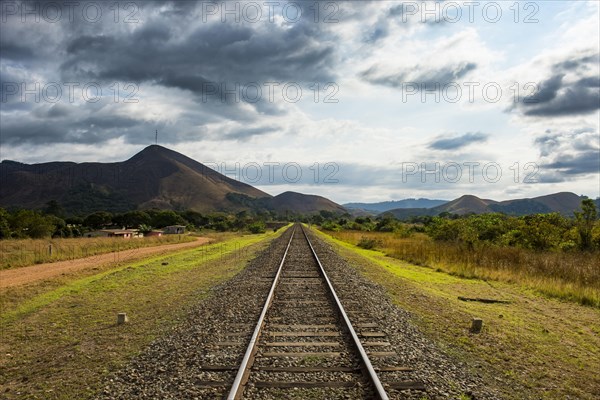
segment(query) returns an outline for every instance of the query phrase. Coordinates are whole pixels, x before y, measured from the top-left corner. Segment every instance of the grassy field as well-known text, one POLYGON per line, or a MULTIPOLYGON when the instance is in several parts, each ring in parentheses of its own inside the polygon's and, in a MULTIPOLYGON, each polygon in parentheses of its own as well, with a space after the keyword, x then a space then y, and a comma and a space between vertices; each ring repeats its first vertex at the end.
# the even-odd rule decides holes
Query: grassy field
MULTIPOLYGON (((600 397, 600 377, 597 372, 600 368, 600 309, 545 297, 519 284, 468 279, 433 269, 415 265, 390 257, 379 251, 363 249, 321 233, 352 265, 368 278, 382 285, 395 303, 412 313, 415 324, 450 354, 467 363, 472 374, 482 375, 489 385, 497 388, 508 399, 596 399, 600 397), (506 300, 510 304, 490 304, 460 301, 457 296, 506 300), (480 334, 469 333, 470 322, 473 317, 483 318, 484 328, 480 334)), ((346 239, 351 237, 334 233, 346 239)))
POLYGON ((93 396, 104 377, 124 363, 152 340, 165 332, 183 318, 191 307, 208 294, 208 289, 238 273, 259 249, 263 248, 284 230, 274 233, 254 235, 225 234, 217 238, 220 242, 111 268, 88 275, 64 278, 58 286, 54 283, 47 283, 10 290, 10 301, 4 302, 0 319, 2 338, 0 346, 0 392, 3 398, 85 399, 93 396), (131 320, 127 325, 116 325, 117 312, 126 312, 131 320))
POLYGON ((131 239, 107 238, 77 238, 0 240, 0 269, 16 268, 30 265, 74 259, 112 252, 167 244, 189 242, 195 240, 194 236, 182 235, 166 235, 159 237, 152 237, 131 239))
POLYGON ((371 239, 377 248, 390 256, 418 265, 430 267, 456 276, 514 283, 525 286, 547 296, 575 302, 600 308, 600 252, 555 252, 549 251, 539 252, 517 248, 489 246, 468 249, 456 243, 435 242, 423 234, 417 234, 404 238, 392 233, 375 232, 342 231, 330 233, 335 237, 348 243, 357 244, 362 240, 371 239))

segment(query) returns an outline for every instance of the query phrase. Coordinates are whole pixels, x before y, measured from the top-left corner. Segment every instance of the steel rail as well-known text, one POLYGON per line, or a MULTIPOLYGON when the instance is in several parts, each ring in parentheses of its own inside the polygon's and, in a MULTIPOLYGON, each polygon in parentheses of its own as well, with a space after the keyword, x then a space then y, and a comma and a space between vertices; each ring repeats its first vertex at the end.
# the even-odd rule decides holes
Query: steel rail
POLYGON ((249 372, 249 367, 252 359, 256 352, 258 340, 263 326, 266 314, 271 304, 281 273, 286 257, 296 230, 295 226, 284 253, 269 293, 264 305, 256 326, 245 354, 229 393, 227 397, 228 400, 240 399, 243 392, 245 381, 247 379, 249 372))
POLYGON ((352 338, 353 342, 359 353, 363 364, 368 374, 368 376, 375 388, 378 398, 382 400, 390 400, 378 376, 370 361, 368 356, 357 335, 336 293, 330 280, 325 271, 323 266, 316 253, 303 227, 301 229, 308 243, 313 255, 319 266, 322 274, 327 284, 339 311, 352 338))

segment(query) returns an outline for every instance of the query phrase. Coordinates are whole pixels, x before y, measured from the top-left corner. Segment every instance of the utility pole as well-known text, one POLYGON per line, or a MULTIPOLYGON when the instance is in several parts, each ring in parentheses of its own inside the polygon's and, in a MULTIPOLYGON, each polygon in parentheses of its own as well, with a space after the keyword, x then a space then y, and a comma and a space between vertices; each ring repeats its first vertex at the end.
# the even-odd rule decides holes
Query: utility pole
POLYGON ((157 144, 158 135, 158 131, 156 129, 155 138, 155 144, 157 144))

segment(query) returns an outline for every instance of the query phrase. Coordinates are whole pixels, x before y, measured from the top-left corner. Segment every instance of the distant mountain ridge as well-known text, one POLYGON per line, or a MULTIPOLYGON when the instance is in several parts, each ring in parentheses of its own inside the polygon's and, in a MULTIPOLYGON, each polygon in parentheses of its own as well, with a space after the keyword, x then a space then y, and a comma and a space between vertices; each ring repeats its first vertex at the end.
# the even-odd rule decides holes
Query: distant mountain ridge
POLYGON ((461 215, 472 213, 477 214, 499 212, 509 215, 524 215, 536 213, 546 213, 557 212, 570 217, 580 206, 582 197, 570 192, 560 192, 558 193, 531 198, 517 199, 502 201, 497 201, 489 199, 482 199, 476 196, 470 195, 465 195, 441 205, 431 208, 409 208, 401 209, 399 208, 387 211, 399 219, 406 219, 415 216, 434 216, 444 212, 461 215))
POLYGON ((376 212, 383 212, 394 209, 419 208, 432 208, 447 203, 447 200, 435 200, 423 198, 408 198, 408 199, 370 203, 361 203, 357 202, 353 203, 346 203, 342 206, 348 209, 355 209, 376 212))
POLYGON ((55 200, 69 213, 88 213, 101 210, 116 212, 152 208, 182 210, 189 209, 201 212, 226 211, 239 211, 259 205, 269 210, 285 209, 291 212, 313 213, 322 210, 335 211, 344 210, 341 206, 325 198, 297 193, 291 197, 284 193, 274 197, 248 184, 234 180, 182 154, 158 145, 150 145, 124 162, 100 163, 51 162, 31 165, 7 160, 0 162, 0 206, 9 207, 42 208, 49 200, 55 200), (285 199, 289 199, 291 203, 287 204, 285 199))
POLYGON ((309 213, 315 209, 323 210, 340 213, 345 213, 347 210, 342 206, 333 202, 330 200, 321 196, 313 195, 308 195, 291 191, 287 191, 272 198, 270 202, 270 207, 275 211, 281 213, 285 213, 286 211, 300 213, 309 213))
POLYGON ((77 163, 73 162, 52 162, 36 164, 28 164, 6 160, 0 162, 0 207, 43 208, 49 200, 56 200, 69 214, 84 214, 102 210, 114 212, 152 208, 182 210, 193 210, 201 212, 254 210, 259 211, 274 211, 281 214, 304 214, 317 213, 322 210, 338 213, 349 211, 356 216, 362 213, 378 213, 378 208, 390 213, 401 219, 422 215, 437 215, 444 212, 459 214, 498 212, 514 215, 555 212, 570 216, 579 208, 582 197, 572 193, 564 192, 531 198, 496 201, 467 194, 451 201, 423 199, 413 199, 376 203, 348 203, 346 208, 324 197, 287 191, 274 197, 250 185, 232 179, 182 154, 157 145, 147 147, 129 159, 121 162, 104 163, 98 162, 77 163), (390 205, 398 208, 387 209, 390 205))

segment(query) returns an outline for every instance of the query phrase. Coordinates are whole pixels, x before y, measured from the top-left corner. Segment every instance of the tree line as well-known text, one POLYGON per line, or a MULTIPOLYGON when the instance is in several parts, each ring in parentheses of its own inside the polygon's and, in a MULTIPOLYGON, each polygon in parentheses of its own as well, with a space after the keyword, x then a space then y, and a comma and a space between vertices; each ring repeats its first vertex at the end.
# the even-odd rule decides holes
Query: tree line
POLYGON ((338 231, 344 229, 364 231, 393 232, 398 235, 407 237, 417 232, 426 234, 436 241, 461 243, 467 248, 490 245, 516 247, 534 250, 568 251, 579 250, 600 250, 600 223, 594 200, 586 199, 581 202, 581 210, 576 212, 574 218, 568 218, 558 213, 534 214, 523 216, 510 216, 500 213, 474 214, 462 216, 445 212, 437 216, 424 216, 414 217, 407 222, 401 222, 389 213, 374 217, 360 217, 352 218, 348 215, 326 219, 321 215, 314 216, 311 221, 320 225, 325 230, 338 231))
POLYGON ((205 214, 190 210, 184 211, 161 210, 157 209, 137 210, 120 213, 114 213, 107 211, 97 211, 84 216, 66 216, 60 206, 54 201, 49 201, 44 209, 38 210, 21 209, 9 210, 0 207, 0 239, 18 238, 73 237, 80 237, 91 231, 108 228, 118 228, 137 229, 145 233, 155 229, 159 229, 172 225, 183 225, 192 230, 210 229, 217 231, 235 231, 246 230, 252 233, 261 233, 265 231, 265 222, 276 220, 279 216, 273 213, 254 214, 243 211, 236 213, 224 213, 220 212, 205 214))

